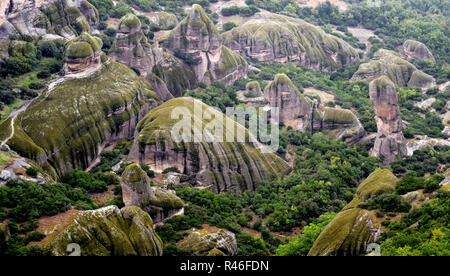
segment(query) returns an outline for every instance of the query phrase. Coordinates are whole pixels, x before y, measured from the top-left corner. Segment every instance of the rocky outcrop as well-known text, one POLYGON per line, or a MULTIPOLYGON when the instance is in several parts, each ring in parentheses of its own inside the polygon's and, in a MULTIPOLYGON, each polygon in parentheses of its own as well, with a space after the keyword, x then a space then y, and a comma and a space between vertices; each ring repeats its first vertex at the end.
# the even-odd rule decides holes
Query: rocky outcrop
POLYGON ((77 74, 88 71, 96 70, 101 67, 101 56, 103 52, 101 50, 102 45, 102 41, 100 38, 91 36, 87 33, 84 32, 79 36, 66 43, 65 47, 65 51, 66 61, 64 65, 64 71, 68 74, 77 74))
POLYGON ((44 249, 47 255, 56 256, 66 256, 71 252, 67 252, 68 245, 74 243, 80 246, 80 252, 81 256, 152 256, 162 256, 162 242, 158 235, 154 231, 152 219, 146 212, 135 206, 130 206, 119 209, 115 206, 109 206, 100 209, 80 212, 74 220, 46 245, 44 249))
POLYGON ((163 50, 157 44, 151 45, 141 29, 141 23, 137 16, 131 14, 126 15, 120 20, 117 34, 114 42, 109 51, 109 56, 113 59, 128 66, 136 70, 151 83, 160 100, 165 101, 173 97, 166 85, 161 79, 152 73, 153 67, 164 59, 163 50))
POLYGON ((155 12, 148 16, 150 22, 157 25, 163 29, 168 29, 168 28, 176 26, 179 22, 176 16, 173 14, 162 11, 158 11, 160 12, 155 12))
POLYGON ((320 131, 332 139, 345 141, 348 145, 353 145, 360 141, 365 136, 366 132, 355 114, 351 110, 335 108, 331 108, 327 107, 324 111, 322 116, 322 120, 319 128, 314 128, 314 131, 320 131))
POLYGON ((279 120, 287 126, 290 126, 297 130, 305 131, 308 126, 311 127, 313 104, 310 100, 300 93, 300 92, 294 85, 290 79, 284 74, 277 74, 274 79, 274 80, 268 83, 264 91, 264 96, 267 100, 271 108, 279 108, 279 120))
POLYGON ((246 84, 246 92, 245 96, 250 98, 263 96, 263 95, 259 82, 255 81, 252 81, 246 84))
POLYGON ((423 60, 430 60, 435 63, 435 59, 433 55, 426 45, 418 41, 412 40, 406 40, 403 45, 403 50, 407 57, 412 59, 423 60))
POLYGON ((233 50, 239 51, 244 56, 256 59, 263 62, 297 62, 307 67, 317 70, 321 70, 334 71, 346 65, 355 63, 359 61, 359 55, 357 51, 344 41, 334 36, 327 34, 321 29, 302 20, 267 12, 261 12, 256 14, 253 18, 237 27, 223 34, 225 45, 233 50))
POLYGON ((97 9, 86 0, 75 0, 71 1, 61 0, 37 1, 31 0, 11 0, 7 12, 7 19, 17 30, 22 36, 35 38, 44 37, 49 35, 57 38, 72 39, 83 32, 87 32, 91 31, 91 26, 95 26, 99 22, 97 9))
POLYGON ((152 46, 148 41, 141 29, 141 22, 134 14, 127 14, 120 21, 117 34, 114 43, 109 52, 109 56, 115 60, 128 66, 137 69, 145 78, 149 73, 151 74, 153 66, 163 58, 162 50, 156 46, 152 46))
POLYGON ((313 101, 306 97, 297 89, 289 78, 284 74, 277 74, 274 80, 268 83, 264 91, 264 98, 269 102, 268 109, 276 107, 279 108, 279 119, 285 126, 290 126, 296 130, 315 132, 322 132, 332 139, 344 141, 352 145, 361 140, 365 136, 365 131, 362 125, 352 111, 344 109, 332 108, 324 108, 323 111, 319 109, 317 102, 313 101))
POLYGON ((61 175, 68 171, 76 169, 86 169, 107 145, 114 145, 116 142, 134 137, 137 124, 152 107, 156 106, 159 102, 149 83, 141 79, 129 68, 112 60, 108 60, 101 65, 100 69, 87 76, 62 78, 55 81, 37 98, 24 108, 14 121, 7 120, 0 125, 1 132, 11 134, 11 123, 14 128, 11 138, 7 141, 7 145, 22 156, 31 159, 52 175, 61 175))
POLYGON ((221 36, 211 20, 208 17, 200 5, 194 4, 187 16, 171 31, 169 35, 163 43, 171 50, 180 52, 184 55, 192 57, 191 67, 192 67, 198 82, 202 82, 209 85, 215 82, 222 82, 226 84, 231 84, 240 78, 245 77, 248 70, 248 64, 243 58, 223 45, 221 36))
POLYGON ((164 189, 150 186, 150 182, 146 174, 138 164, 130 164, 125 170, 122 175, 121 182, 123 199, 125 206, 137 206, 149 213, 155 223, 163 222, 173 216, 173 215, 183 213, 184 203, 181 199, 177 197, 174 191, 164 189))
POLYGON ((139 133, 136 137, 128 158, 132 162, 149 165, 152 170, 160 172, 169 167, 177 167, 179 171, 195 178, 198 186, 206 187, 216 192, 221 192, 229 190, 240 192, 247 190, 254 190, 260 182, 274 179, 287 173, 290 169, 286 162, 271 152, 263 150, 261 144, 249 140, 249 132, 244 128, 220 112, 192 98, 177 98, 170 100, 154 109, 138 124, 139 133), (180 121, 178 117, 171 118, 173 110, 186 112, 183 116, 192 115, 193 119, 204 124, 210 121, 203 119, 202 114, 207 112, 222 121, 223 135, 204 132, 203 126, 198 124, 190 125, 181 121, 186 129, 186 133, 198 137, 194 139, 174 140, 171 134, 174 126, 179 127, 180 121), (246 142, 237 142, 237 133, 243 133, 247 139, 246 142), (226 134, 236 128, 232 141, 226 140, 226 134), (198 133, 204 133, 205 137, 199 137, 198 133), (198 112, 194 112, 194 105, 198 108, 198 112))
POLYGON ((167 88, 174 97, 179 97, 184 95, 185 91, 196 88, 198 84, 195 73, 191 67, 181 61, 170 55, 166 55, 163 60, 156 64, 153 68, 154 78, 155 76, 158 78, 165 84, 167 88))
POLYGON ((307 256, 358 256, 366 252, 367 245, 376 241, 381 233, 381 226, 376 223, 372 214, 366 210, 359 208, 358 205, 364 202, 368 199, 380 194, 394 191, 398 179, 388 170, 383 169, 376 171, 360 184, 357 190, 355 197, 325 228, 314 243, 307 256))
POLYGON ((237 243, 236 239, 235 234, 231 232, 224 229, 214 229, 210 230, 204 229, 192 229, 187 237, 177 244, 177 246, 180 251, 182 255, 195 256, 234 256, 237 251, 237 243))
POLYGON ((377 124, 377 135, 374 146, 371 153, 373 156, 382 157, 385 164, 388 164, 398 160, 406 156, 407 154, 406 142, 402 132, 402 121, 399 108, 395 85, 385 76, 383 76, 371 82, 369 86, 369 95, 375 111, 375 120, 377 124))
POLYGON ((401 57, 398 53, 389 50, 379 49, 375 54, 373 59, 367 63, 361 64, 357 71, 352 77, 351 81, 364 80, 369 82, 381 76, 387 76, 397 87, 420 87, 425 89, 432 86, 436 83, 434 78, 420 71, 411 63, 401 57))

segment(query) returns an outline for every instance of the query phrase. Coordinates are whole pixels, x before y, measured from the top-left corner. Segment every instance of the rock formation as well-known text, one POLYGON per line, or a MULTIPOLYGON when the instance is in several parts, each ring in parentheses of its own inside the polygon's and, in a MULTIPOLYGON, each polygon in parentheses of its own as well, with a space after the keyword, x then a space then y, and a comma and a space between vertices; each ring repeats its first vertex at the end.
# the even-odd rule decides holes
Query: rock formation
POLYGON ((187 237, 182 240, 177 246, 183 255, 194 256, 234 256, 237 251, 237 243, 236 239, 235 234, 231 232, 224 229, 215 229, 211 230, 203 229, 198 230, 196 229, 192 229, 187 237))
POLYGON ((176 16, 173 14, 162 11, 158 11, 160 12, 155 12, 148 16, 150 22, 157 25, 163 29, 168 29, 168 28, 176 26, 179 22, 176 16))
POLYGON ((274 80, 268 83, 264 91, 264 97, 268 103, 267 110, 275 107, 279 107, 279 119, 284 125, 289 126, 296 130, 315 132, 322 132, 332 139, 344 141, 351 145, 355 144, 363 138, 365 134, 365 130, 355 114, 351 110, 325 107, 323 111, 319 109, 317 102, 311 100, 305 96, 297 89, 289 78, 284 74, 277 74, 274 80))
POLYGON ((298 62, 307 67, 317 70, 321 70, 334 71, 346 65, 355 63, 359 61, 359 55, 357 51, 344 41, 334 36, 327 34, 321 29, 302 20, 266 12, 261 12, 256 14, 253 18, 237 27, 223 34, 225 45, 233 50, 240 51, 241 54, 258 60, 264 62, 298 62))
POLYGON ((372 153, 375 157, 383 157, 384 163, 387 164, 391 163, 406 156, 407 152, 406 143, 402 131, 402 120, 400 114, 395 85, 385 76, 384 76, 372 81, 369 86, 369 92, 370 98, 375 110, 375 120, 377 124, 377 135, 372 153))
POLYGON ((0 224, 0 252, 1 254, 6 247, 6 243, 10 237, 10 235, 9 230, 7 224, 1 223, 0 224))
POLYGON ((246 92, 245 96, 248 97, 258 97, 263 96, 263 94, 261 90, 260 84, 256 81, 252 81, 246 84, 246 92))
POLYGON ((153 67, 154 79, 158 78, 165 84, 167 88, 173 96, 178 97, 183 96, 186 91, 192 89, 196 88, 198 84, 195 73, 192 68, 172 56, 165 56, 163 60, 158 63, 153 67))
POLYGON ((332 139, 338 140, 342 140, 350 145, 353 145, 360 141, 365 135, 366 133, 363 126, 356 116, 351 110, 334 108, 327 107, 323 114, 321 123, 320 128, 315 127, 313 131, 320 131, 332 139))
POLYGON ((412 40, 406 40, 403 45, 403 50, 407 57, 412 59, 423 60, 431 60, 434 64, 435 60, 435 59, 433 55, 426 45, 418 41, 412 40))
POLYGON ((428 88, 432 86, 436 83, 434 78, 420 71, 411 63, 401 57, 398 53, 389 50, 379 49, 375 54, 373 59, 367 63, 361 64, 357 71, 353 76, 351 81, 362 80, 366 80, 369 82, 381 76, 387 76, 397 87, 415 87, 428 88))
POLYGON ((73 39, 67 43, 65 51, 66 61, 64 65, 64 71, 68 74, 76 74, 81 73, 87 71, 99 69, 101 66, 101 56, 103 52, 101 50, 102 44, 102 40, 97 37, 90 36, 88 33, 82 33, 81 35, 73 39))
MULTIPOLYGON (((248 141, 249 134, 247 130, 220 112, 211 108, 197 100, 190 98, 176 98, 166 102, 149 112, 145 118, 138 125, 139 133, 136 137, 128 158, 132 162, 149 165, 152 170, 160 172, 169 167, 177 167, 180 172, 195 177, 198 186, 207 187, 213 191, 218 192, 233 190, 240 192, 247 190, 254 190, 261 181, 271 180, 286 174, 290 170, 288 164, 273 153, 266 153, 261 149, 262 145, 257 142, 248 141), (181 121, 170 117, 175 108, 181 108, 188 113, 182 116, 191 114, 193 119, 205 123, 210 122, 203 118, 202 114, 207 111, 212 113, 214 117, 223 120, 222 129, 224 135, 236 128, 233 137, 234 141, 222 142, 218 140, 227 141, 225 136, 220 136, 219 132, 215 135, 219 142, 208 142, 207 135, 198 141, 191 140, 179 141, 174 140, 171 134, 173 127, 181 121), (244 133, 247 138, 246 142, 237 142, 236 134, 240 132, 244 133), (201 114, 194 112, 194 103, 198 107, 201 114)), ((186 132, 196 136, 204 130, 203 126, 195 124, 190 127, 186 124, 186 132)))
POLYGON ((191 66, 194 70, 197 81, 209 85, 215 82, 222 82, 226 84, 232 84, 238 79, 244 77, 248 70, 248 64, 243 58, 223 45, 221 36, 211 20, 207 16, 201 6, 194 4, 186 17, 171 31, 169 35, 163 43, 171 50, 179 52, 184 55, 191 56, 193 60, 191 66))
POLYGON ((114 42, 109 52, 109 56, 115 60, 139 71, 142 76, 148 80, 149 80, 158 96, 163 102, 173 97, 166 85, 161 79, 153 75, 152 71, 155 64, 163 60, 163 51, 157 44, 151 45, 141 29, 141 23, 137 16, 131 14, 127 14, 120 20, 117 34, 114 42))
POLYGON ((162 256, 162 242, 158 235, 154 231, 152 219, 148 214, 139 208, 134 206, 130 206, 119 209, 115 206, 109 206, 100 209, 80 212, 74 220, 46 245, 44 249, 47 255, 56 256, 66 256, 70 253, 66 251, 69 244, 74 243, 79 244, 81 256, 96 256, 101 255, 124 256, 162 256))
POLYGON ((146 174, 138 164, 130 164, 125 170, 122 175, 121 182, 123 200, 126 206, 137 206, 149 213, 155 223, 163 222, 174 215, 179 213, 183 213, 184 202, 179 198, 176 195, 174 191, 166 190, 156 187, 151 187, 150 182, 146 174))
POLYGON ((24 108, 24 112, 20 113, 14 121, 7 120, 0 125, 0 129, 5 129, 9 136, 11 132, 10 125, 14 125, 14 132, 6 144, 21 155, 34 161, 53 176, 60 175, 75 169, 86 169, 107 145, 112 145, 124 139, 130 139, 134 136, 137 123, 150 109, 158 104, 159 100, 148 82, 139 78, 133 71, 125 66, 109 59, 101 65, 100 69, 88 76, 67 78, 62 78, 55 81, 37 98, 24 108))
POLYGON ((329 223, 316 240, 309 252, 307 256, 358 256, 361 254, 366 253, 367 245, 376 241, 381 233, 381 226, 374 222, 374 216, 366 210, 359 208, 358 205, 375 196, 384 193, 395 191, 395 185, 398 180, 389 170, 384 169, 373 172, 367 179, 362 182, 358 188, 354 199, 329 223))
POLYGON ((303 95, 299 91, 285 74, 277 74, 274 79, 274 80, 268 83, 264 91, 264 96, 267 100, 271 108, 279 108, 279 120, 287 126, 290 126, 297 130, 305 131, 308 126, 311 126, 312 112, 313 108, 311 101, 303 95))
POLYGON ((98 12, 95 7, 85 0, 74 0, 72 1, 60 0, 38 1, 32 0, 11 0, 7 12, 6 18, 17 30, 22 36, 35 38, 46 37, 72 39, 83 32, 91 31, 91 25, 94 26, 98 24, 98 12))

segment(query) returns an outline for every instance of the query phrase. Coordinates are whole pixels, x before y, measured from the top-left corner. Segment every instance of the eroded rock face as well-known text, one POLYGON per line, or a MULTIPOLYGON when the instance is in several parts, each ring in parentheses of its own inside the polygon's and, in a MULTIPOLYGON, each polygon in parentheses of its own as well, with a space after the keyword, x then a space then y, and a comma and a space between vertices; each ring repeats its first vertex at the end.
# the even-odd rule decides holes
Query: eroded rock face
POLYGON ((279 108, 279 120, 287 126, 290 126, 297 130, 305 131, 308 126, 311 126, 312 112, 313 109, 312 102, 301 94, 288 77, 284 74, 277 74, 274 80, 267 85, 264 91, 264 96, 267 100, 271 108, 279 108))
POLYGON ((401 57, 398 53, 389 50, 379 49, 375 54, 373 59, 367 63, 361 64, 357 71, 352 77, 351 81, 361 80, 365 80, 369 82, 381 76, 387 76, 397 87, 415 87, 428 88, 436 84, 435 79, 431 76, 420 71, 411 63, 401 57))
POLYGON ((369 86, 369 95, 375 110, 376 115, 375 120, 377 124, 377 137, 375 141, 374 147, 371 152, 374 156, 378 157, 382 156, 385 164, 391 163, 406 156, 407 154, 406 142, 402 132, 402 120, 400 116, 400 112, 395 85, 385 76, 383 76, 371 82, 369 86))
POLYGON ((88 71, 95 71, 101 67, 101 57, 102 53, 101 49, 102 45, 102 41, 97 37, 90 36, 88 33, 82 33, 81 35, 73 39, 67 43, 65 51, 66 61, 64 65, 64 71, 68 74, 79 74, 88 71))
POLYGON ((367 245, 376 241, 381 233, 381 227, 374 222, 374 217, 366 210, 357 207, 358 205, 375 196, 384 193, 395 191, 395 185, 398 180, 390 171, 385 169, 373 172, 368 178, 361 183, 357 190, 355 198, 330 222, 322 232, 314 243, 307 256, 358 256, 361 254, 366 253, 367 245))
POLYGON ((150 21, 151 22, 159 26, 163 29, 166 29, 177 25, 179 22, 175 15, 173 14, 162 11, 158 11, 160 12, 155 12, 153 13, 148 17, 150 21))
POLYGON ((181 21, 171 32, 165 43, 168 48, 174 51, 179 51, 184 54, 192 56, 193 62, 192 67, 198 82, 202 82, 208 85, 216 81, 219 81, 228 84, 234 83, 236 80, 245 76, 248 70, 248 64, 243 58, 223 45, 221 36, 211 20, 207 16, 203 9, 198 4, 193 5, 186 18, 181 21))
POLYGON ((430 60, 434 62, 435 62, 435 59, 433 55, 426 45, 418 41, 412 40, 406 40, 403 45, 403 48, 404 52, 407 56, 409 58, 420 60, 430 60))
POLYGON ((361 123, 355 114, 351 110, 334 108, 327 107, 324 111, 322 118, 321 125, 320 129, 315 128, 314 131, 321 131, 329 137, 336 140, 341 140, 349 144, 349 145, 353 145, 360 141, 364 137, 366 133, 361 123))
POLYGON ((154 231, 152 219, 146 212, 135 206, 130 206, 119 209, 115 206, 109 206, 100 209, 80 212, 76 218, 61 232, 46 245, 44 249, 47 255, 58 256, 64 256, 68 255, 67 246, 72 243, 80 244, 81 256, 111 255, 114 256, 162 256, 162 242, 158 235, 154 231))
POLYGON ((354 63, 359 61, 359 56, 357 51, 344 41, 336 37, 327 34, 321 29, 302 20, 266 12, 259 12, 252 19, 233 29, 223 34, 225 45, 233 50, 240 51, 241 54, 258 60, 264 62, 297 62, 315 70, 321 70, 334 71, 346 65, 354 63))
POLYGON ((174 191, 167 190, 157 187, 151 187, 150 182, 146 174, 138 164, 130 164, 125 170, 122 175, 121 181, 123 200, 126 206, 137 206, 149 213, 155 223, 163 222, 173 216, 179 214, 183 214, 184 210, 184 203, 181 199, 177 197, 174 191))
MULTIPOLYGON (((63 79, 59 79, 53 83, 20 114, 15 121, 14 128, 14 134, 7 144, 13 150, 22 156, 33 160, 45 170, 59 176, 74 169, 86 169, 107 145, 113 145, 119 141, 134 137, 137 124, 149 110, 160 102, 147 81, 141 79, 130 69, 119 63, 109 60, 101 65, 100 69, 87 77, 63 79)), ((0 124, 0 129, 9 135, 11 122, 9 120, 0 124)))
POLYGON ((57 38, 72 39, 83 32, 91 31, 91 25, 96 26, 98 22, 98 13, 95 7, 85 0, 69 0, 71 1, 61 0, 38 1, 30 0, 11 0, 7 12, 7 19, 18 31, 21 35, 36 38, 50 34, 58 34, 57 38))
POLYGON ((220 229, 210 230, 202 229, 198 230, 193 228, 188 236, 177 245, 182 254, 192 256, 234 256, 237 251, 237 243, 236 239, 235 234, 231 232, 224 229, 220 229))
POLYGON ((163 60, 163 50, 157 44, 151 45, 141 29, 141 23, 137 16, 129 14, 123 17, 120 22, 115 40, 109 52, 109 56, 115 60, 139 71, 139 73, 151 83, 159 98, 163 101, 165 101, 173 97, 163 80, 153 74, 152 70, 155 65, 163 60))
MULTIPOLYGON (((195 177, 198 186, 208 188, 215 192, 221 192, 229 190, 240 192, 247 190, 254 190, 260 181, 272 180, 287 173, 290 169, 286 162, 271 152, 263 152, 258 142, 237 142, 236 134, 242 131, 247 138, 249 134, 247 130, 220 112, 192 98, 176 98, 166 102, 150 112, 138 125, 139 133, 136 137, 127 160, 134 162, 149 165, 153 171, 160 172, 169 167, 176 167, 184 174, 195 177), (194 112, 194 104, 197 104, 201 114, 207 110, 223 120, 223 135, 227 134, 227 129, 232 126, 236 128, 234 142, 225 142, 227 137, 216 135, 223 140, 212 140, 220 142, 208 142, 207 138, 197 140, 179 141, 174 140, 171 134, 173 127, 180 122, 178 118, 170 118, 174 108, 182 108, 202 122, 207 123, 208 121, 199 116, 198 112, 194 112)), ((187 132, 196 135, 204 130, 197 125, 191 127, 186 124, 187 132)))

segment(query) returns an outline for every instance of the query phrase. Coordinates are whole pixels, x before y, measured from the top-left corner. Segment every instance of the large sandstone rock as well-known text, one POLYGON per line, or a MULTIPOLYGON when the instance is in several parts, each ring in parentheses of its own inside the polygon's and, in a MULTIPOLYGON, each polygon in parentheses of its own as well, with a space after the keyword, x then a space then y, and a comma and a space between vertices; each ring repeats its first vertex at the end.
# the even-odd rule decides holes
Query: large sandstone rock
POLYGON ((357 71, 352 77, 352 81, 361 80, 365 80, 369 82, 381 76, 387 76, 397 87, 415 87, 428 88, 432 86, 436 83, 434 78, 420 71, 411 63, 401 57, 398 53, 389 50, 381 49, 375 53, 374 58, 367 63, 361 64, 357 71))
POLYGON ((160 172, 169 167, 177 167, 179 171, 190 176, 194 176, 199 186, 206 187, 216 192, 231 190, 239 192, 246 190, 254 190, 261 181, 272 180, 287 173, 290 169, 287 163, 273 153, 262 150, 262 145, 257 142, 237 142, 237 132, 243 132, 248 139, 250 133, 244 128, 220 112, 192 98, 175 98, 164 103, 151 111, 138 125, 139 133, 136 137, 128 158, 132 162, 149 165, 155 172, 160 172), (199 139, 198 133, 205 129, 198 124, 193 124, 191 128, 186 124, 187 132, 196 137, 197 141, 192 139, 188 141, 178 141, 174 140, 171 133, 173 128, 181 120, 171 117, 173 111, 184 111, 194 119, 205 124, 209 122, 194 111, 194 104, 202 114, 205 110, 212 112, 213 116, 223 120, 223 137, 216 133, 216 138, 224 142, 209 142, 209 135, 199 139), (226 142, 226 133, 231 131, 231 127, 236 129, 232 141, 226 142))
POLYGON ((365 131, 362 125, 356 116, 351 110, 332 108, 325 107, 323 111, 319 109, 317 102, 311 100, 305 96, 297 89, 289 78, 284 74, 277 74, 274 80, 268 83, 264 91, 264 97, 268 102, 269 108, 279 107, 279 120, 286 125, 301 131, 322 132, 332 139, 341 140, 352 145, 361 140, 365 136, 365 131))
POLYGON ((233 29, 223 34, 225 45, 233 50, 238 50, 241 54, 258 60, 264 62, 297 62, 315 70, 323 70, 334 71, 346 65, 355 63, 359 61, 359 56, 357 51, 344 41, 334 36, 327 34, 321 29, 302 20, 266 12, 259 12, 252 19, 233 29))
POLYGON ((338 140, 342 140, 350 145, 353 145, 360 141, 365 136, 366 132, 363 127, 361 123, 357 117, 351 110, 335 108, 326 107, 323 113, 320 129, 314 128, 314 131, 320 131, 322 132, 332 139, 338 140))
POLYGON ((314 243, 307 256, 334 256, 338 255, 349 256, 357 256, 366 252, 367 245, 376 241, 381 233, 381 226, 376 223, 373 216, 369 212, 358 207, 358 205, 368 199, 380 194, 395 191, 395 185, 398 180, 390 171, 385 170, 379 170, 373 173, 359 185, 355 197, 325 228, 314 243))
POLYGON ((426 45, 418 41, 412 40, 406 40, 403 45, 403 49, 404 53, 408 56, 406 57, 419 60, 430 60, 434 62, 435 62, 435 59, 433 55, 426 45))
POLYGON ((395 85, 385 76, 384 76, 372 81, 369 86, 369 95, 375 110, 376 115, 375 120, 377 124, 377 135, 372 153, 375 157, 383 157, 384 163, 387 164, 391 163, 406 156, 407 154, 406 142, 402 132, 402 121, 399 108, 395 85))
POLYGON ((47 255, 58 256, 64 256, 68 255, 67 249, 68 245, 74 243, 79 245, 81 256, 96 256, 101 255, 124 256, 162 256, 162 242, 158 235, 154 231, 152 219, 146 212, 135 206, 130 206, 119 209, 115 206, 109 206, 100 209, 80 212, 77 217, 46 245, 44 249, 47 255))
POLYGON ((98 13, 95 7, 85 0, 69 0, 71 1, 61 0, 38 1, 30 0, 11 0, 7 12, 7 19, 18 31, 23 36, 37 38, 51 34, 56 34, 58 38, 72 39, 83 32, 87 32, 91 31, 91 25, 96 26, 98 22, 98 13))
MULTIPOLYGON (((14 134, 7 144, 12 150, 17 152, 22 156, 33 160, 44 169, 60 176, 66 172, 76 169, 86 169, 98 156, 107 145, 113 145, 119 141, 134 137, 137 124, 151 108, 157 105, 159 101, 148 82, 139 78, 133 71, 124 65, 109 60, 102 64, 100 69, 88 76, 73 78, 62 78, 55 81, 37 98, 25 107, 25 111, 19 114, 13 123, 14 127, 14 134)), ((11 118, 0 124, 0 132, 10 135, 11 118)))
POLYGON ((159 26, 163 29, 165 29, 176 26, 179 22, 176 16, 173 14, 162 11, 158 11, 160 12, 154 12, 149 16, 148 17, 151 23, 155 24, 159 26))
POLYGON ((192 7, 187 16, 172 30, 167 38, 164 42, 168 48, 174 51, 180 51, 184 54, 193 56, 194 64, 191 65, 195 73, 198 82, 202 82, 208 85, 214 82, 219 81, 228 84, 233 83, 240 78, 245 77, 248 70, 248 64, 243 58, 223 45, 221 36, 211 20, 207 16, 203 9, 195 3, 192 7))
POLYGON ((268 83, 264 91, 264 96, 267 100, 271 108, 279 108, 279 120, 287 126, 290 126, 297 130, 305 131, 308 126, 311 126, 312 112, 313 109, 311 101, 303 95, 300 92, 294 85, 290 79, 284 74, 277 74, 274 79, 274 80, 268 83))
POLYGON ((78 74, 87 71, 100 69, 101 65, 101 56, 103 52, 101 50, 102 44, 102 40, 97 37, 90 36, 88 33, 84 32, 79 36, 73 39, 66 43, 65 50, 66 61, 64 65, 64 71, 68 74, 78 74))
POLYGON ((159 98, 163 101, 165 101, 173 97, 166 85, 159 77, 154 76, 152 72, 154 65, 163 60, 163 51, 157 44, 151 45, 141 29, 141 23, 137 16, 131 14, 127 14, 120 20, 117 34, 114 42, 109 52, 109 56, 115 60, 128 66, 138 70, 142 76, 148 80, 152 85, 159 98))
POLYGON ((183 213, 184 203, 181 199, 177 197, 174 191, 167 190, 157 187, 151 187, 150 182, 146 174, 138 164, 130 164, 125 170, 122 175, 121 181, 123 200, 126 206, 137 206, 149 213, 155 223, 163 222, 174 215, 183 213))
POLYGON ((237 243, 236 239, 235 234, 229 231, 222 229, 209 230, 203 229, 198 230, 196 229, 192 229, 187 237, 177 244, 177 246, 183 255, 196 256, 234 256, 237 251, 237 243))

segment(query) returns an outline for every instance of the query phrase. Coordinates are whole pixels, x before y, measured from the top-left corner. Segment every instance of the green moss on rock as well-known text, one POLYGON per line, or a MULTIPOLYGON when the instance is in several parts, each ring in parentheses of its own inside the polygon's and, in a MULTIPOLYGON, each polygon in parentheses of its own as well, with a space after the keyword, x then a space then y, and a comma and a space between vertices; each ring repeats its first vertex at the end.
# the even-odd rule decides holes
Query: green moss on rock
POLYGON ((47 255, 62 256, 68 255, 67 246, 72 243, 79 244, 81 256, 111 255, 116 256, 158 256, 162 255, 162 242, 158 235, 154 231, 152 219, 146 212, 135 206, 131 206, 125 207, 119 210, 116 206, 111 206, 96 210, 80 212, 76 218, 60 233, 45 246, 45 251, 47 255))
POLYGON ((382 169, 374 172, 358 186, 357 195, 363 198, 367 198, 383 193, 391 192, 395 190, 395 186, 399 179, 390 171, 386 169, 382 169))
POLYGON ((323 118, 324 121, 327 122, 341 124, 350 124, 356 121, 357 119, 355 115, 350 110, 334 108, 326 108, 325 111, 323 118))

